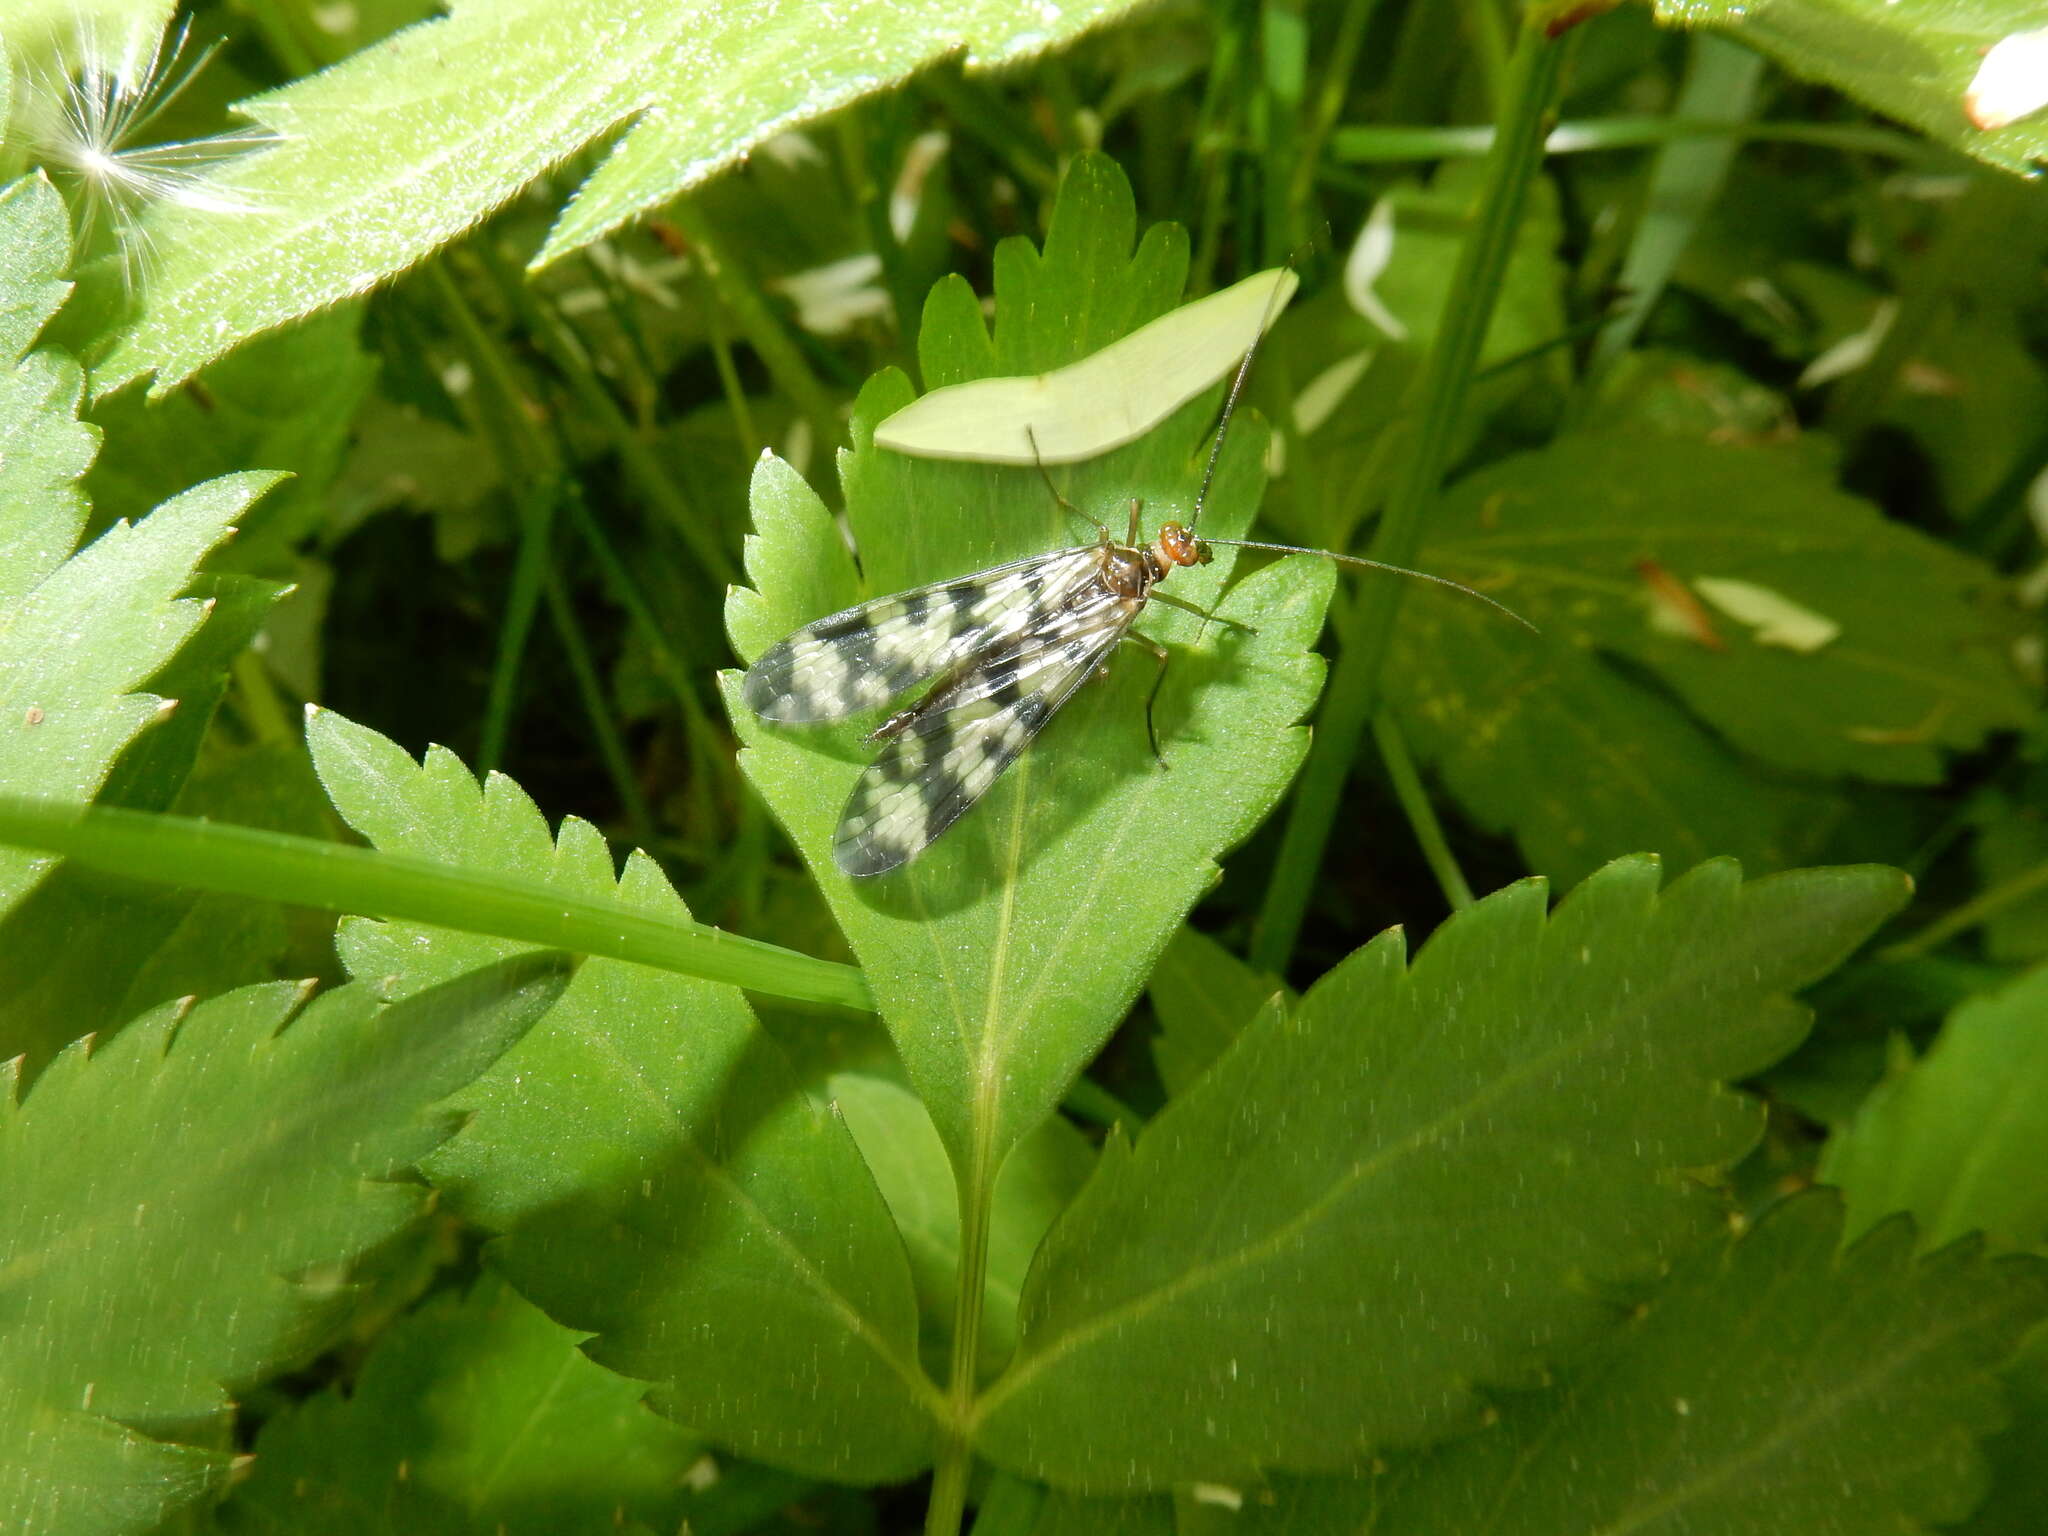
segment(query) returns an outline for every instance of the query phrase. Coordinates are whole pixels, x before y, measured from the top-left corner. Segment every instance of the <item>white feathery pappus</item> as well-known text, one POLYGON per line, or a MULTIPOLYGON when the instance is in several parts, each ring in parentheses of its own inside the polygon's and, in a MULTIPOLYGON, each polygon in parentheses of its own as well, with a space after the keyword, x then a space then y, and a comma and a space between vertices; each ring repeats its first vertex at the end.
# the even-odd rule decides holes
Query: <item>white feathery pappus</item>
POLYGON ((10 43, 25 52, 16 69, 13 113, 0 113, 0 149, 20 147, 73 197, 77 226, 74 261, 79 264, 107 254, 117 257, 123 287, 131 292, 150 254, 145 213, 165 203, 200 213, 226 216, 261 212, 260 206, 232 187, 224 173, 240 156, 281 142, 268 127, 250 126, 202 138, 152 143, 155 128, 206 67, 219 45, 190 46, 190 23, 132 5, 126 17, 81 6, 68 27, 55 19, 10 43))
POLYGON ((1195 533, 1220 460, 1223 442, 1270 313, 1239 363, 1223 408, 1188 524, 1164 522, 1150 542, 1139 541, 1141 504, 1134 498, 1123 542, 1101 527, 1099 539, 859 604, 802 627, 764 652, 745 672, 741 697, 757 716, 774 724, 803 725, 840 721, 882 707, 914 687, 931 684, 915 701, 890 713, 868 739, 882 748, 854 785, 834 836, 834 863, 850 877, 882 875, 915 858, 985 793, 1084 682, 1104 668, 1110 651, 1127 638, 1150 649, 1160 667, 1145 709, 1154 756, 1164 766, 1150 712, 1169 654, 1131 629, 1151 601, 1160 601, 1226 625, 1232 623, 1156 588, 1178 568, 1209 563, 1212 544, 1310 554, 1415 576, 1465 592, 1525 623, 1493 600, 1447 579, 1346 555, 1250 540, 1200 539, 1195 533))

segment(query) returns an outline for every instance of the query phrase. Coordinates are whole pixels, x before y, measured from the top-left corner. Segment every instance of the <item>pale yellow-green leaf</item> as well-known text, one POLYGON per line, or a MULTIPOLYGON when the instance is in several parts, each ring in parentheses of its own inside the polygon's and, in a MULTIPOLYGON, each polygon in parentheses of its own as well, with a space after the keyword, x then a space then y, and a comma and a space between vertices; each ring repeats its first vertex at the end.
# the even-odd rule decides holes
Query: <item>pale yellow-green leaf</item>
POLYGON ((1172 311, 1073 364, 1037 375, 982 378, 933 390, 886 418, 875 430, 876 445, 914 456, 1021 465, 1075 463, 1135 441, 1231 371, 1291 298, 1299 282, 1290 268, 1261 272, 1222 291, 1172 311))

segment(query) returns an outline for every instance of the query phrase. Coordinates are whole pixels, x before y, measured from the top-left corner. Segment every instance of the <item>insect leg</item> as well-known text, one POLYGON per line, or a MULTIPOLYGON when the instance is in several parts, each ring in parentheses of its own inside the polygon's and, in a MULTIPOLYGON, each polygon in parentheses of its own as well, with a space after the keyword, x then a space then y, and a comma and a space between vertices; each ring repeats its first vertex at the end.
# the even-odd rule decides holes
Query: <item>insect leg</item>
POLYGON ((1147 649, 1155 658, 1157 669, 1152 686, 1147 695, 1145 706, 1145 719, 1149 745, 1159 767, 1163 769, 1168 767, 1159 746, 1154 717, 1154 703, 1165 678, 1170 655, 1167 648, 1148 637, 1127 631, 1121 638, 1147 649))
POLYGON ((1249 634, 1257 634, 1255 628, 1227 618, 1170 594, 1155 589, 1148 594, 1148 600, 1158 602, 1201 617, 1208 621, 1249 634))
POLYGON ((1108 528, 1097 519, 1079 509, 1062 494, 1054 483, 1040 454, 1033 429, 1028 422, 1025 426, 1025 434, 1033 450, 1034 461, 1049 491, 1060 506, 1069 513, 1090 523, 1096 528, 1102 541, 1107 543, 1110 537, 1108 528))

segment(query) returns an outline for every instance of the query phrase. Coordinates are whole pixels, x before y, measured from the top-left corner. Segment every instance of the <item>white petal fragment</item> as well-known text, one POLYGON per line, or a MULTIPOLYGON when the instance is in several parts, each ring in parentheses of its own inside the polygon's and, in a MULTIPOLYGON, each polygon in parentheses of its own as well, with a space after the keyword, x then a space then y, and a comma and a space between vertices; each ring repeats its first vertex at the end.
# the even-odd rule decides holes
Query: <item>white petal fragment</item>
POLYGON ((1262 327, 1283 309, 1299 285, 1294 272, 1283 268, 1259 273, 1215 294, 1174 310, 1078 362, 1042 375, 982 379, 933 390, 884 420, 875 431, 875 444, 912 456, 1021 465, 1070 463, 1088 459, 1135 440, 1235 368, 1262 327))
POLYGON ((1964 111, 1974 126, 1985 132, 1997 131, 2048 106, 2048 27, 2032 32, 2010 34, 1987 52, 1963 99, 1964 111))
MULTIPOLYGON (((1294 401, 1294 424, 1296 432, 1306 435, 1314 432, 1327 421, 1365 373, 1376 355, 1377 348, 1367 348, 1345 356, 1322 371, 1301 390, 1294 401)), ((1274 442, 1282 438, 1276 434, 1274 442)))
POLYGON ((1816 388, 1864 367, 1876 353, 1894 320, 1898 308, 1896 299, 1886 298, 1878 303, 1866 327, 1841 339, 1812 359, 1800 375, 1797 384, 1802 389, 1816 388))
POLYGON ((1755 584, 1730 578, 1698 577, 1691 583, 1704 599, 1729 617, 1750 628, 1757 643, 1781 647, 1809 654, 1828 645, 1842 633, 1839 623, 1803 607, 1777 591, 1755 584))
POLYGON ((1346 258, 1343 282, 1347 300, 1357 312, 1381 330, 1391 340, 1399 343, 1408 339, 1408 327, 1384 305, 1372 286, 1391 263, 1395 236, 1393 200, 1383 197, 1373 206, 1346 258))

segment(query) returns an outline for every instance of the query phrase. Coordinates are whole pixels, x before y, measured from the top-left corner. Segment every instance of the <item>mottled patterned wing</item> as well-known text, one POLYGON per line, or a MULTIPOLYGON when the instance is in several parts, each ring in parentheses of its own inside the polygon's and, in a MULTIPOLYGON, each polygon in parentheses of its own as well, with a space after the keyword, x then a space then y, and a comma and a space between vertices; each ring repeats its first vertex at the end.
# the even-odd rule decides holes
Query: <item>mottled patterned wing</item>
POLYGON ((1000 646, 1043 624, 1100 565, 1098 546, 1087 545, 1040 555, 961 578, 870 601, 807 625, 763 653, 746 672, 742 690, 746 705, 764 720, 788 724, 837 721, 882 705, 915 684, 958 665, 986 646, 1000 646))
POLYGON ((833 856, 840 869, 851 876, 880 875, 913 858, 963 814, 1000 776, 1125 634, 1140 607, 1100 587, 1080 593, 1039 627, 982 654, 904 716, 879 755, 857 781, 835 835, 833 856))

